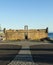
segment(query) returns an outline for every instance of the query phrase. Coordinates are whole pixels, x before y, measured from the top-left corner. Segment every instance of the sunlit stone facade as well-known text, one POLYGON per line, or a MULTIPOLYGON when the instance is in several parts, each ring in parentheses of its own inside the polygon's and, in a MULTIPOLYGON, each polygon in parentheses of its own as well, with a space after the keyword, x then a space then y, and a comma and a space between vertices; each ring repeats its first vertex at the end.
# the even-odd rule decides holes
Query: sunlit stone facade
POLYGON ((47 38, 48 37, 48 28, 45 29, 28 29, 28 27, 26 26, 24 27, 24 29, 20 29, 20 30, 12 30, 12 29, 6 30, 4 29, 5 37, 6 37, 6 40, 39 40, 44 38, 47 38), (26 27, 26 28, 25 28, 26 27))

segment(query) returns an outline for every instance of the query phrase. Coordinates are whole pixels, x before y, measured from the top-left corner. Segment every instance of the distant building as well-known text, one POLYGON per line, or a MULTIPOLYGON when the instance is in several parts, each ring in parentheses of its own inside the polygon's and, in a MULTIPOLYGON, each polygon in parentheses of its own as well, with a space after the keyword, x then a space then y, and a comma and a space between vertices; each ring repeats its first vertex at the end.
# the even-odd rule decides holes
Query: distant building
POLYGON ((4 29, 5 36, 6 40, 39 40, 45 38, 49 37, 48 36, 48 28, 44 29, 28 29, 28 26, 27 25, 23 27, 25 28, 21 30, 22 29, 18 30, 10 30, 12 29, 6 30, 4 29))

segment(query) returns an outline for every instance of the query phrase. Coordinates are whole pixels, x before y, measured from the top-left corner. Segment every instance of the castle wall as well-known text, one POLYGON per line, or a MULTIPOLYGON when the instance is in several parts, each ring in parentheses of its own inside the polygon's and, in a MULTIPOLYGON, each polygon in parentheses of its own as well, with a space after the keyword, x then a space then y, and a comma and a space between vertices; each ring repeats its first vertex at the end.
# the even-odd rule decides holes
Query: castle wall
POLYGON ((48 33, 44 32, 47 30, 35 30, 30 32, 29 30, 28 37, 31 41, 32 40, 36 40, 48 37, 48 33))
POLYGON ((13 30, 6 30, 5 37, 6 35, 6 40, 23 40, 24 38, 24 33, 19 31, 20 32, 13 30))
POLYGON ((6 38, 6 40, 24 40, 25 38, 25 33, 27 33, 27 36, 29 40, 37 40, 48 37, 48 32, 47 34, 46 29, 40 29, 38 30, 16 30, 18 31, 14 30, 6 30, 5 34, 6 38))

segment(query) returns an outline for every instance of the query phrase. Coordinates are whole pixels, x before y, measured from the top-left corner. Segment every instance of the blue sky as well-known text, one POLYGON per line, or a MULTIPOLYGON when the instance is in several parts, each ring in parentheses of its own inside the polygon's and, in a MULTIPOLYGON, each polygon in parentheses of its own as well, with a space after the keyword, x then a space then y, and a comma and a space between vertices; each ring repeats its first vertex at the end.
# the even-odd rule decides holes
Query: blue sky
POLYGON ((21 29, 25 26, 23 25, 28 25, 30 30, 31 27, 32 28, 37 29, 38 28, 42 29, 40 28, 44 28, 48 27, 49 28, 49 32, 53 32, 53 0, 0 0, 0 23, 3 29, 4 28, 10 29, 8 28, 17 29, 21 29))

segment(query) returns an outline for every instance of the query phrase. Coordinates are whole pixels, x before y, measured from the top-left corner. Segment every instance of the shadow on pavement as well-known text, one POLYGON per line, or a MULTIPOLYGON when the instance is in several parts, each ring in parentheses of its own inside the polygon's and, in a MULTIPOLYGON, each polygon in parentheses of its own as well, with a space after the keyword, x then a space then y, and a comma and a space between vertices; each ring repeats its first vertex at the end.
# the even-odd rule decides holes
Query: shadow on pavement
POLYGON ((32 55, 34 62, 46 63, 48 63, 51 64, 49 63, 53 64, 53 54, 32 54, 32 55))
POLYGON ((37 62, 38 63, 44 63, 42 64, 47 63, 48 65, 51 64, 53 65, 53 44, 43 44, 41 45, 36 45, 30 46, 30 48, 31 54, 35 63, 37 62))
POLYGON ((0 44, 0 65, 6 65, 12 61, 19 52, 21 48, 21 46, 17 45, 12 45, 14 44, 10 45, 12 44, 0 44))

